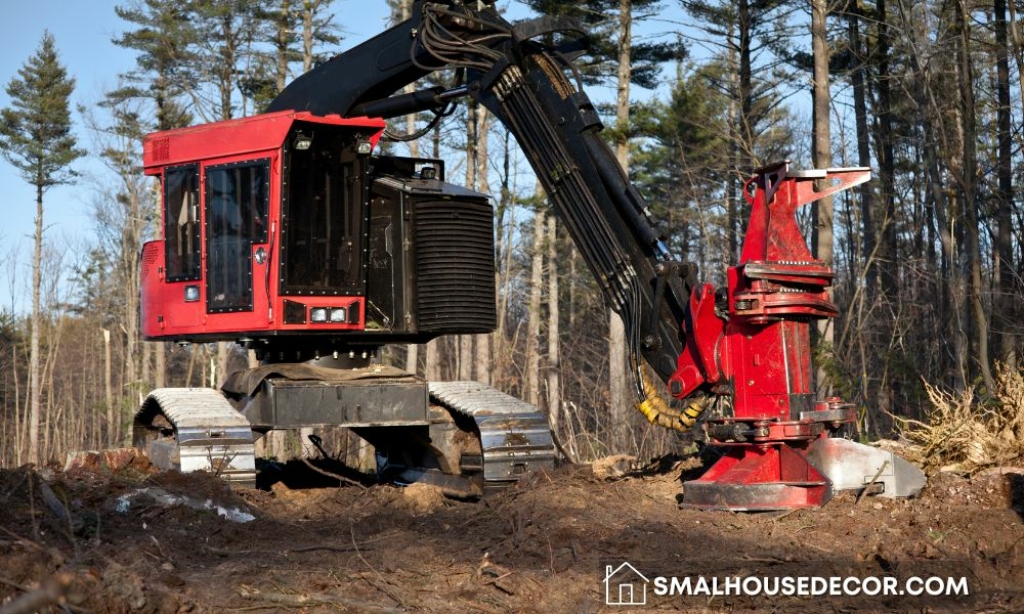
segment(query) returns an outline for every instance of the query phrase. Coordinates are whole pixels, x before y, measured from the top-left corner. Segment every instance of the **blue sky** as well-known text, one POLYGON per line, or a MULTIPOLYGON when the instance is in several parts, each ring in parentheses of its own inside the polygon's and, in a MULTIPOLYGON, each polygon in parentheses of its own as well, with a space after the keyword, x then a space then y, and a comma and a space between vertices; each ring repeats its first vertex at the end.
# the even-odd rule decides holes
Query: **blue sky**
MULTIPOLYGON (((133 68, 134 54, 110 43, 125 27, 113 10, 116 5, 127 4, 126 0, 19 0, 7 4, 3 17, 8 24, 0 41, 0 83, 5 87, 38 48, 45 30, 53 35, 62 61, 76 81, 76 88, 72 96, 72 106, 93 107, 106 90, 116 86, 118 74, 133 68)), ((5 160, 0 159, 0 261, 0 309, 27 310, 30 304, 30 267, 35 214, 35 192, 5 160), (20 249, 20 265, 12 272, 8 263, 11 249, 20 249), (11 281, 13 276, 15 298, 12 304, 11 281)), ((82 159, 74 167, 84 175, 77 185, 51 188, 44 196, 46 237, 63 245, 73 245, 78 238, 89 240, 92 236, 91 204, 97 196, 96 183, 102 180, 103 167, 94 159, 82 159)), ((334 13, 345 34, 343 46, 348 47, 384 29, 387 10, 383 1, 335 0, 334 13)), ((90 148, 91 138, 84 128, 79 114, 73 109, 72 114, 81 147, 90 148)), ((4 89, 0 87, 0 108, 11 104, 4 89)))
MULTIPOLYGON (((46 29, 53 34, 63 62, 77 82, 72 104, 93 105, 105 87, 114 83, 118 72, 130 66, 134 59, 129 53, 112 45, 109 40, 119 31, 119 21, 113 11, 113 2, 98 1, 78 2, 71 0, 34 0, 9 3, 4 15, 8 25, 0 42, 0 81, 5 87, 29 57, 35 53, 46 29)), ((22 263, 30 263, 31 245, 30 235, 34 232, 35 200, 34 188, 23 181, 12 166, 4 160, 0 160, 0 189, 3 195, 3 213, 0 219, 0 307, 11 308, 10 279, 12 274, 7 263, 11 250, 16 247, 22 251, 22 263)), ((88 197, 83 187, 60 187, 49 190, 44 196, 44 222, 48 236, 76 235, 87 232, 91 224, 88 214, 88 197)), ((14 305, 19 310, 27 307, 28 287, 31 269, 21 266, 14 272, 19 301, 14 305)), ((73 112, 81 143, 87 143, 77 113, 73 112)), ((0 89, 0 106, 6 107, 10 104, 6 92, 0 89)), ((94 164, 78 164, 82 171, 93 168, 94 164)))

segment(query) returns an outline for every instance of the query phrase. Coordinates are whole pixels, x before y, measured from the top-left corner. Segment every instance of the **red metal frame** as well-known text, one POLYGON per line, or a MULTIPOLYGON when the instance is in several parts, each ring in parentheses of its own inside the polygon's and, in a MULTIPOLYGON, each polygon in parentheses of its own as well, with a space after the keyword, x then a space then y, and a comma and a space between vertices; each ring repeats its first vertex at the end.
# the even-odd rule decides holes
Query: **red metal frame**
POLYGON ((336 115, 315 116, 307 112, 285 111, 150 134, 144 140, 144 165, 146 174, 162 178, 166 168, 190 164, 197 164, 201 180, 199 191, 201 217, 200 228, 205 229, 205 169, 211 166, 250 160, 269 159, 270 179, 267 242, 250 245, 254 256, 261 248, 269 257, 265 264, 252 266, 253 310, 208 314, 206 304, 205 264, 207 257, 205 235, 201 241, 204 279, 189 281, 167 281, 164 276, 165 242, 159 239, 145 244, 142 255, 142 288, 141 323, 143 336, 148 339, 189 340, 234 340, 252 333, 300 331, 363 330, 365 326, 365 296, 285 296, 279 294, 279 263, 282 175, 283 143, 296 121, 348 127, 362 134, 375 147, 386 125, 383 120, 372 118, 342 118, 336 115), (283 320, 285 300, 313 307, 344 308, 358 312, 343 323, 317 323, 285 324, 283 320), (198 287, 198 301, 185 301, 187 286, 198 287))
POLYGON ((810 320, 833 317, 838 313, 826 292, 833 276, 830 267, 812 257, 795 219, 796 209, 822 197, 867 181, 871 170, 861 168, 791 173, 783 162, 760 170, 744 187, 752 211, 739 265, 728 269, 727 305, 717 304, 715 291, 709 284, 696 289, 691 297, 689 321, 684 325, 688 344, 669 383, 674 395, 683 399, 707 384, 717 394, 732 394, 732 416, 709 418, 705 423, 710 445, 723 448, 725 456, 700 479, 686 484, 683 504, 705 508, 744 510, 787 509, 822 505, 832 495, 829 481, 803 457, 809 442, 828 435, 828 428, 855 421, 853 407, 835 399, 815 404, 810 343, 810 320))

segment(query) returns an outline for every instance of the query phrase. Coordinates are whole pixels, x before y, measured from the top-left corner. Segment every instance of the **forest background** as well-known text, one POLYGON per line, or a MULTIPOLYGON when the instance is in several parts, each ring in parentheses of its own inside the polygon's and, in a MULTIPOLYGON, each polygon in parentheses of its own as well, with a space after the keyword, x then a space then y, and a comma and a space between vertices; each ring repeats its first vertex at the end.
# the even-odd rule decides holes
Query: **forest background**
MULTIPOLYGON (((997 394, 1002 376, 1016 372, 1024 331, 1020 325, 1024 215, 1015 191, 1024 179, 1021 67, 1024 56, 1015 0, 891 0, 796 3, 785 0, 536 0, 509 5, 510 19, 537 11, 570 13, 589 24, 595 45, 582 64, 591 95, 602 105, 608 137, 677 253, 698 265, 701 280, 719 284, 739 255, 746 209, 741 185, 757 166, 789 158, 795 167, 871 166, 873 182, 804 211, 800 221, 815 253, 835 268, 834 298, 842 314, 814 336, 820 395, 838 394, 857 404, 866 437, 893 436, 894 416, 926 420, 933 409, 925 383, 964 393, 980 406, 997 394)), ((113 10, 110 50, 134 59, 102 92, 71 96, 73 155, 60 182, 5 208, 35 213, 32 250, 13 223, 0 227, 5 298, 0 308, 0 466, 61 457, 69 450, 124 444, 139 400, 153 387, 218 385, 228 370, 249 360, 237 346, 142 343, 138 335, 138 253, 158 229, 157 186, 141 174, 141 137, 149 131, 257 114, 292 78, 363 38, 348 31, 353 3, 340 0, 125 0, 113 10), (59 194, 79 204, 69 218, 92 225, 92 233, 56 229, 45 211, 46 195, 59 194)), ((499 324, 494 334, 441 338, 423 347, 388 346, 379 358, 436 379, 477 379, 544 408, 568 454, 581 461, 617 451, 651 457, 679 447, 676 436, 652 430, 630 407, 620 324, 609 314, 588 271, 549 210, 531 172, 505 129, 478 107, 464 105, 418 142, 384 144, 385 151, 445 158, 449 174, 494 197, 499 324)), ((37 47, 18 50, 27 63, 61 48, 61 40, 46 37, 37 47)), ((268 453, 281 457, 300 450, 302 439, 277 435, 268 453)), ((390 0, 383 13, 398 21, 411 10, 407 0, 390 0)), ((339 454, 353 454, 354 438, 333 434, 339 454)), ((395 126, 413 132, 430 118, 410 116, 395 126)), ((12 107, 14 73, 0 107, 12 107)), ((5 170, 3 184, 23 180, 5 170)))

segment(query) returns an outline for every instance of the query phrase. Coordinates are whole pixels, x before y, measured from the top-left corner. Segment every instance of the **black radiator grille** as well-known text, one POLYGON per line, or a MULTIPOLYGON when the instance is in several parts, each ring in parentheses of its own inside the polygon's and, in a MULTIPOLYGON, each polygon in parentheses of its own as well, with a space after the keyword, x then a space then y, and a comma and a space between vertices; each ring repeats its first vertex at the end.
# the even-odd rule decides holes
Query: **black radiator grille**
POLYGON ((419 328, 421 332, 455 333, 481 333, 493 331, 496 323, 493 213, 489 202, 482 200, 422 201, 414 203, 416 264, 419 328))

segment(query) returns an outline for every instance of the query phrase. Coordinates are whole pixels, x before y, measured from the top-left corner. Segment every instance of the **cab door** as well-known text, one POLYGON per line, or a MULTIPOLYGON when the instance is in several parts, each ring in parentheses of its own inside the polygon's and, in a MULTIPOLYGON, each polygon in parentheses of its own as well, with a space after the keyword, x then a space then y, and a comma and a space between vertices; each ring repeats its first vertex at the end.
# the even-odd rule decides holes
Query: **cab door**
POLYGON ((205 167, 204 177, 205 191, 206 280, 206 313, 252 312, 254 308, 254 288, 265 287, 267 268, 259 265, 254 271, 254 246, 266 244, 268 240, 268 224, 270 181, 270 159, 262 158, 205 167))

